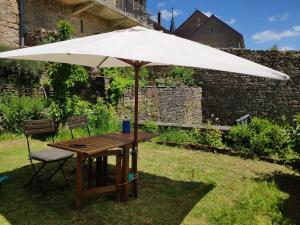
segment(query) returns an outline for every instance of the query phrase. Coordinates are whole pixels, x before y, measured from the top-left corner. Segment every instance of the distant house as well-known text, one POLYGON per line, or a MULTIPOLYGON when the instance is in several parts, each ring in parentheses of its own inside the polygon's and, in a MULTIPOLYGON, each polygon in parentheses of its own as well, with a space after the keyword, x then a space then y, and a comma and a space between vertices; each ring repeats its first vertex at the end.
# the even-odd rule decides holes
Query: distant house
POLYGON ((183 22, 181 26, 177 28, 174 34, 177 36, 208 45, 213 47, 220 48, 245 48, 244 40, 242 34, 241 34, 230 26, 217 17, 213 15, 209 17, 204 14, 197 9, 187 20, 183 22))

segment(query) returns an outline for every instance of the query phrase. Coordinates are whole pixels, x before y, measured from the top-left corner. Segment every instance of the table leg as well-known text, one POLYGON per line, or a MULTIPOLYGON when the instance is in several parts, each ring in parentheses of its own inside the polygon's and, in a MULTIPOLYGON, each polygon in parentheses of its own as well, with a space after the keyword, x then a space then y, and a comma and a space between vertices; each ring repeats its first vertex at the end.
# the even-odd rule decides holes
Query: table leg
POLYGON ((76 182, 77 191, 76 202, 76 207, 79 208, 81 207, 81 203, 83 195, 83 170, 82 166, 83 162, 83 155, 81 153, 77 153, 77 165, 76 182))
POLYGON ((88 159, 88 188, 92 188, 93 184, 92 186, 93 178, 93 158, 91 157, 89 158, 88 159))
POLYGON ((131 149, 127 146, 123 148, 123 161, 122 170, 123 176, 122 183, 124 184, 123 186, 122 201, 128 201, 129 188, 130 184, 128 183, 129 165, 129 149, 131 149))
POLYGON ((108 166, 108 158, 107 156, 103 156, 103 170, 102 168, 103 172, 103 178, 102 176, 103 180, 103 185, 106 185, 107 183, 108 166))
POLYGON ((100 186, 102 182, 101 178, 102 174, 102 170, 103 166, 102 156, 98 157, 96 159, 96 186, 98 187, 100 186))
POLYGON ((115 167, 116 171, 115 174, 116 178, 115 176, 116 192, 116 200, 119 201, 120 201, 121 189, 122 191, 121 185, 120 187, 121 182, 122 170, 122 166, 121 164, 122 158, 121 154, 117 154, 119 155, 116 155, 116 169, 115 167))

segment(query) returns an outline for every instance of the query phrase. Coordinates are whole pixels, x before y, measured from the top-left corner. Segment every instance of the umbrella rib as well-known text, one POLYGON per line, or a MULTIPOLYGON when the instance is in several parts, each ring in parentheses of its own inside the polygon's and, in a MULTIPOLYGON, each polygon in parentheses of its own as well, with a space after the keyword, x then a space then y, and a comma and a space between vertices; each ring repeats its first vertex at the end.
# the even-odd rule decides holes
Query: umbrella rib
POLYGON ((103 65, 103 63, 110 57, 106 57, 95 67, 98 68, 102 65, 103 65))
POLYGON ((140 67, 150 63, 151 62, 139 61, 135 61, 127 59, 119 58, 118 58, 119 60, 124 62, 132 66, 136 67, 136 66, 140 67))

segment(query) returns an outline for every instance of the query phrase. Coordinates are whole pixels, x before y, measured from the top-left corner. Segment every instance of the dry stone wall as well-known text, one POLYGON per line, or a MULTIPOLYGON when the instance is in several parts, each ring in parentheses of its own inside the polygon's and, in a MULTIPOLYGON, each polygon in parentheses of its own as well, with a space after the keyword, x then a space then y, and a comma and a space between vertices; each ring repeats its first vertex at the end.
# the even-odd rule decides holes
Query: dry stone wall
POLYGON ((75 16, 72 15, 75 9, 75 7, 69 5, 65 5, 57 1, 41 0, 27 0, 25 3, 25 32, 31 32, 40 29, 50 30, 55 30, 57 23, 61 20, 67 20, 71 24, 74 29, 74 35, 78 37, 83 36, 91 35, 97 33, 101 33, 105 31, 109 28, 109 23, 105 20, 85 12, 83 12, 79 15, 75 16))
MULTIPOLYGON (((195 124, 201 124, 202 122, 201 100, 202 92, 202 88, 187 87, 184 86, 180 87, 148 87, 142 88, 139 94, 139 104, 140 120, 145 121, 149 120, 170 123, 195 124)), ((132 92, 128 92, 123 98, 118 106, 119 108, 118 110, 123 117, 133 114, 134 96, 132 92)))
POLYGON ((3 44, 13 46, 18 46, 19 40, 19 13, 17 0, 0 0, 0 44, 3 44))
POLYGON ((262 51, 231 49, 227 49, 225 51, 242 57, 283 72, 290 76, 290 81, 281 81, 272 79, 268 79, 222 72, 199 70, 198 69, 196 79, 203 90, 202 100, 203 122, 210 118, 213 113, 215 117, 220 118, 222 124, 226 124, 230 125, 236 119, 246 114, 274 119, 278 120, 281 116, 285 116, 291 119, 293 115, 300 112, 300 51, 289 51, 285 52, 277 51, 262 51))

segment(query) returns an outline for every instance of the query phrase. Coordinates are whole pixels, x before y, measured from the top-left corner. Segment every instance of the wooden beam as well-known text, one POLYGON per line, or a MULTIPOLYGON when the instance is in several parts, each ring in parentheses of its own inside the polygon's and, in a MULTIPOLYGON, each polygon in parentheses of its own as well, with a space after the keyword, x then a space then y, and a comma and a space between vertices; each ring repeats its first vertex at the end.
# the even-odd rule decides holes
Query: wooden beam
POLYGON ((72 14, 72 16, 75 16, 81 13, 94 6, 94 3, 92 2, 87 2, 89 3, 81 4, 72 14))
POLYGON ((110 192, 115 192, 117 188, 116 185, 109 185, 111 186, 106 186, 94 188, 88 189, 83 191, 83 195, 84 197, 88 197, 98 194, 110 192))

